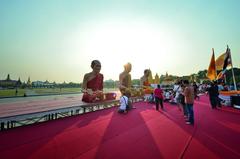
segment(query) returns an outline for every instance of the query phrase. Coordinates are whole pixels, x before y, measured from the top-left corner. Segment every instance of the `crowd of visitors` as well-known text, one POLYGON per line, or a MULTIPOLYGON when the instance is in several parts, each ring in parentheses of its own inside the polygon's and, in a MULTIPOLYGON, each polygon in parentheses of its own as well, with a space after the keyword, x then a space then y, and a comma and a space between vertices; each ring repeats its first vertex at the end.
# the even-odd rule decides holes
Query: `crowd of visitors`
MULTIPOLYGON (((159 111, 159 104, 162 111, 165 111, 164 106, 164 102, 169 102, 169 103, 177 105, 182 112, 187 124, 194 125, 194 100, 200 100, 200 94, 204 94, 208 95, 212 110, 218 108, 216 107, 221 107, 221 100, 219 97, 219 91, 227 91, 233 89, 232 85, 228 86, 223 83, 217 83, 217 81, 207 84, 198 84, 195 82, 191 83, 187 80, 180 80, 175 84, 173 89, 162 89, 160 84, 156 84, 156 88, 153 88, 151 94, 148 95, 146 99, 148 103, 155 104, 156 111, 159 111)), ((82 87, 83 95, 82 101, 87 102, 92 102, 97 100, 101 101, 104 95, 103 90, 103 82, 104 76, 100 73, 101 67, 101 63, 97 60, 93 60, 91 64, 92 71, 84 75, 82 87)), ((126 114, 130 110, 134 108, 131 102, 131 89, 132 91, 131 75, 130 73, 132 69, 131 63, 124 64, 124 70, 119 76, 119 89, 121 93, 120 101, 120 105, 117 112, 126 114)), ((145 68, 144 74, 140 79, 140 85, 142 89, 149 89, 151 86, 148 80, 149 78, 150 70, 145 68)))

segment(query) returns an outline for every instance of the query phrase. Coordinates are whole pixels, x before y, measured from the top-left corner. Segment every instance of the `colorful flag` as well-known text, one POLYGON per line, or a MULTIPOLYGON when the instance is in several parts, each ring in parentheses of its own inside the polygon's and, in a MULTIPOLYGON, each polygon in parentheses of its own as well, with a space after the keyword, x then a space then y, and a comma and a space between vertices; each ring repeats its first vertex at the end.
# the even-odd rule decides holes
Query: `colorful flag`
POLYGON ((213 53, 212 54, 211 60, 208 68, 207 77, 211 80, 215 80, 216 78, 216 71, 215 60, 214 49, 212 49, 213 53))
POLYGON ((219 79, 224 79, 225 77, 225 75, 226 69, 218 73, 217 77, 217 81, 219 79))
POLYGON ((223 70, 225 61, 226 58, 226 63, 227 67, 231 65, 230 57, 230 53, 227 53, 227 50, 226 52, 222 54, 217 58, 215 62, 217 72, 218 71, 223 70))
POLYGON ((218 65, 220 69, 220 64, 221 63, 222 67, 220 70, 222 71, 217 75, 217 79, 222 79, 226 76, 225 75, 228 65, 229 67, 232 63, 231 62, 231 55, 229 47, 227 45, 227 49, 225 53, 218 57, 220 58, 217 59, 221 59, 218 61, 219 63, 218 63, 218 65), (220 62, 219 62, 219 61, 222 61, 220 62))
POLYGON ((229 64, 230 66, 231 64, 231 60, 230 55, 231 57, 230 53, 231 55, 229 47, 227 47, 226 53, 223 66, 223 70, 225 70, 229 64))
POLYGON ((223 69, 224 61, 226 54, 226 52, 222 54, 216 59, 215 63, 216 67, 216 71, 217 69, 219 71, 223 69))

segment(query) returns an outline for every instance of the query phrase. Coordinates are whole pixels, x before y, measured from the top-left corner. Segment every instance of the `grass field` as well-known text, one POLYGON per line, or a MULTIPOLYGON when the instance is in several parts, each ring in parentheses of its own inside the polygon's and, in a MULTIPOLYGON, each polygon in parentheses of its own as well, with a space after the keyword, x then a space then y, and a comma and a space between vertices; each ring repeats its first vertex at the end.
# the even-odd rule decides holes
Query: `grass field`
POLYGON ((20 96, 24 96, 25 93, 28 96, 35 95, 54 94, 58 94, 75 93, 80 93, 81 91, 81 89, 79 88, 60 88, 62 89, 58 88, 33 88, 31 89, 18 89, 17 93, 16 94, 16 89, 12 89, 0 90, 0 97, 11 97, 20 96))
POLYGON ((14 89, 7 89, 5 90, 0 90, 0 97, 4 97, 17 96, 23 96, 25 92, 25 89, 18 89, 18 93, 16 95, 16 90, 14 89))
MULTIPOLYGON (((27 89, 18 89, 17 93, 16 94, 16 89, 12 89, 0 90, 0 98, 9 97, 24 96, 25 93, 27 96, 36 95, 44 95, 59 94, 76 93, 81 93, 81 89, 79 88, 47 88, 33 88, 29 89, 29 88, 27 89)), ((114 88, 107 88, 103 90, 106 91, 114 91, 118 89, 114 88)))

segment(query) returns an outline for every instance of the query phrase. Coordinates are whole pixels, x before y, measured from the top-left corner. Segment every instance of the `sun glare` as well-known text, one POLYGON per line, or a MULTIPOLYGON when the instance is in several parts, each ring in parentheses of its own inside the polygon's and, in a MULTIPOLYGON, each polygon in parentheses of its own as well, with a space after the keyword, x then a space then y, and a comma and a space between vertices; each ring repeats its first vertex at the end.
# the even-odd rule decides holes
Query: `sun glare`
POLYGON ((128 62, 132 63, 133 67, 131 74, 132 74, 133 78, 139 78, 143 73, 143 69, 149 68, 155 73, 161 74, 167 71, 171 71, 171 64, 177 60, 175 53, 178 48, 179 50, 179 43, 175 37, 174 37, 172 32, 168 31, 168 29, 150 25, 146 23, 120 23, 106 22, 99 25, 93 25, 93 27, 89 27, 79 33, 75 35, 74 41, 77 42, 75 49, 79 57, 76 58, 80 59, 85 58, 85 61, 90 61, 94 59, 99 59, 102 63, 102 73, 104 73, 106 79, 113 77, 113 79, 118 79, 119 73, 123 71, 123 65, 128 62))

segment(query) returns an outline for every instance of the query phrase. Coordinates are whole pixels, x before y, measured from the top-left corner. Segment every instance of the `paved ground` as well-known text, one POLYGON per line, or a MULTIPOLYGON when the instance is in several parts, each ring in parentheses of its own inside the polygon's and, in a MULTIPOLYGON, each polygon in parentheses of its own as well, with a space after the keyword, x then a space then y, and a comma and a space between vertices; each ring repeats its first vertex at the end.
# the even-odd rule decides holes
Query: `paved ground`
MULTIPOLYGON (((85 104, 81 101, 82 97, 82 94, 70 94, 66 95, 60 95, 40 96, 28 97, 16 98, 12 98, 0 99, 0 117, 5 117, 18 115, 23 114, 50 110, 69 107, 82 105, 85 104)), ((119 98, 119 92, 115 92, 118 94, 117 98, 119 98)))

